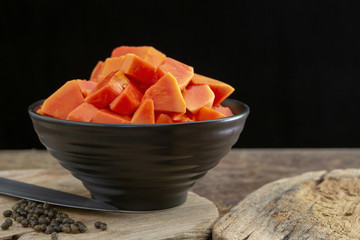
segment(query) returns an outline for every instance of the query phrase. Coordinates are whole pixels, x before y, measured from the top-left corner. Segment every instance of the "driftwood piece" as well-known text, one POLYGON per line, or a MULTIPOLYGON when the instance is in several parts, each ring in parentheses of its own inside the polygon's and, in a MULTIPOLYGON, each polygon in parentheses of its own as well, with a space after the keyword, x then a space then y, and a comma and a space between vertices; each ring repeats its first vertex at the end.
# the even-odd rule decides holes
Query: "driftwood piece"
MULTIPOLYGON (((208 239, 211 234, 211 230, 214 223, 218 217, 218 211, 214 204, 210 201, 191 192, 189 192, 187 201, 183 205, 169 209, 156 211, 140 212, 131 212, 115 213, 83 210, 58 207, 64 212, 77 221, 81 221, 88 226, 88 230, 84 233, 75 235, 62 233, 59 234, 59 239, 64 240, 66 239, 107 240, 111 239, 116 240, 127 239, 125 240, 146 239, 208 239), (108 231, 102 231, 95 229, 94 224, 97 221, 102 221, 108 224, 108 231)), ((83 186, 80 181, 76 179, 63 169, 47 170, 22 170, 0 171, 0 176, 21 181, 89 197, 89 193, 83 186)), ((24 228, 18 223, 14 223, 9 230, 3 231, 0 228, 0 240, 9 240, 13 239, 26 240, 49 240, 50 236, 43 233, 36 233, 32 228, 24 228)), ((18 199, 6 196, 0 194, 0 225, 5 219, 1 213, 15 204, 18 199)))
POLYGON ((311 172, 294 177, 279 180, 265 185, 249 195, 220 219, 214 226, 213 231, 213 239, 260 240, 299 240, 306 239, 347 240, 360 239, 360 169, 348 169, 346 170, 334 170, 329 173, 325 171, 311 172))

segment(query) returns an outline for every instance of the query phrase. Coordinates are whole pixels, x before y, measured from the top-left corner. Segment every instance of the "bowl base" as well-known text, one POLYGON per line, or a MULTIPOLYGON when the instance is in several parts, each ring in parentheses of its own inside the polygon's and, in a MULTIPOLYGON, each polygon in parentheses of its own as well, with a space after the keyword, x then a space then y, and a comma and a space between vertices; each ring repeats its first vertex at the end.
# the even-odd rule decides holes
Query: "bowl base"
POLYGON ((91 197, 97 200, 105 202, 114 206, 121 210, 132 211, 144 211, 161 210, 176 207, 186 202, 187 198, 188 192, 184 193, 165 197, 161 196, 141 197, 141 196, 134 198, 128 197, 130 196, 124 197, 116 197, 112 196, 111 199, 107 198, 104 198, 104 195, 98 195, 91 193, 91 197))

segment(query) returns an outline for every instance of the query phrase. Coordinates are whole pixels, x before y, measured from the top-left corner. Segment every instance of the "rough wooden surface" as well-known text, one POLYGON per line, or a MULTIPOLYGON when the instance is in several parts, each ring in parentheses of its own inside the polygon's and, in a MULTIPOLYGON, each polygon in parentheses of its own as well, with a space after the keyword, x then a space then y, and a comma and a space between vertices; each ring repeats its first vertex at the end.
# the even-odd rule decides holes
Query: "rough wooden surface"
MULTIPOLYGON (((208 200, 194 193, 190 192, 186 203, 178 207, 160 211, 142 212, 106 213, 102 212, 81 210, 66 208, 59 208, 76 220, 84 222, 88 227, 88 232, 78 235, 59 233, 59 239, 84 239, 88 240, 93 239, 124 239, 128 240, 143 239, 208 239, 211 233, 212 226, 218 217, 218 212, 214 204, 208 200), (94 228, 93 224, 99 220, 108 224, 108 231, 101 231, 94 228)), ((80 195, 89 197, 87 190, 82 186, 81 182, 73 177, 66 171, 60 168, 55 169, 17 170, 0 171, 0 176, 35 184, 80 195)), ((8 240, 13 239, 13 236, 20 236, 19 240, 37 240, 45 239, 49 240, 51 236, 40 233, 36 233, 30 228, 23 228, 19 223, 15 223, 8 231, 0 231, 0 240, 8 240)), ((10 208, 16 202, 15 198, 0 195, 0 208, 2 211, 10 208)), ((1 214, 0 218, 1 224, 5 219, 1 214)))
POLYGON ((218 220, 213 229, 213 239, 232 240, 280 240, 321 239, 336 240, 340 239, 347 240, 351 240, 360 239, 360 169, 349 169, 345 170, 334 170, 329 173, 325 171, 309 172, 302 175, 275 181, 264 186, 249 195, 241 202, 233 208, 219 220, 218 220))
MULTIPOLYGON (((265 184, 280 178, 295 176, 310 171, 329 170, 341 168, 360 168, 360 149, 234 149, 220 161, 220 163, 205 176, 196 183, 192 191, 210 200, 215 203, 219 210, 220 216, 228 211, 247 195, 265 184)), ((56 160, 43 150, 2 150, 0 153, 0 170, 15 169, 54 168, 61 168, 56 160)))

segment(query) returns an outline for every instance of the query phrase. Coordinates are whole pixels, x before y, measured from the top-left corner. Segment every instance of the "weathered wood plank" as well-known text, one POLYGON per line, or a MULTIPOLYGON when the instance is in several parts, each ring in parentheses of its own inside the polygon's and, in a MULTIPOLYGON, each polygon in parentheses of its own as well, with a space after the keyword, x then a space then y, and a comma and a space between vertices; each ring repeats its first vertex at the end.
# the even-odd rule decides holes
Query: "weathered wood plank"
POLYGON ((213 233, 213 239, 232 240, 230 239, 243 240, 274 240, 325 239, 334 240, 340 239, 347 240, 360 239, 360 169, 348 169, 346 170, 334 170, 329 173, 325 171, 310 172, 297 176, 283 179, 267 184, 249 195, 220 219, 214 226, 213 233))

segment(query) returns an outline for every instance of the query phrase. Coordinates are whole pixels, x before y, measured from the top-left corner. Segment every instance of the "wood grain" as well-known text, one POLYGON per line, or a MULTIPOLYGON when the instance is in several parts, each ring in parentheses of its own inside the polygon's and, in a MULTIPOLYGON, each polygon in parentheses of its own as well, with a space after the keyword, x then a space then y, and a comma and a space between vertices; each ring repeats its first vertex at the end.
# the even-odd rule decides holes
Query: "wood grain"
POLYGON ((320 239, 335 240, 339 239, 346 240, 351 240, 360 239, 360 169, 348 169, 344 170, 334 170, 330 172, 323 171, 311 172, 297 176, 283 179, 267 184, 249 195, 220 219, 214 226, 213 231, 213 239, 232 240, 279 240, 320 239))
MULTIPOLYGON (((211 233, 212 226, 218 217, 218 211, 212 202, 194 193, 190 192, 186 203, 178 207, 160 211, 142 212, 106 213, 102 212, 81 210, 66 208, 61 208, 64 212, 69 214, 73 219, 84 222, 88 227, 88 232, 78 235, 59 233, 59 239, 124 239, 128 240, 143 239, 208 239, 211 233), (93 224, 99 220, 108 224, 108 231, 102 231, 94 228, 93 224)), ((42 170, 22 170, 0 171, 0 176, 22 181, 67 192, 89 197, 87 190, 82 186, 81 182, 73 177, 66 171, 62 169, 44 169, 42 170)), ((42 233, 36 233, 30 228, 22 228, 19 223, 15 223, 8 231, 0 231, 0 240, 10 239, 14 236, 20 236, 20 240, 50 239, 50 236, 42 233)), ((4 210, 8 209, 16 202, 15 198, 0 195, 0 209, 4 210)), ((0 220, 6 219, 1 215, 0 220)))

